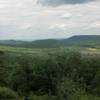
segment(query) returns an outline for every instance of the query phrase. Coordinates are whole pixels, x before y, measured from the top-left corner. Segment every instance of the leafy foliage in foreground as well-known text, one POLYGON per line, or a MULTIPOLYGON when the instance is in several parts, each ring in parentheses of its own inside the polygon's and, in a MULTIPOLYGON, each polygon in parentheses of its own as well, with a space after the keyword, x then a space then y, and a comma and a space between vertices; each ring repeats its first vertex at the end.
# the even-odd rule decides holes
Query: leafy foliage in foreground
POLYGON ((76 51, 72 51, 55 53, 48 52, 47 55, 39 56, 38 54, 37 56, 33 54, 29 55, 25 54, 19 54, 9 53, 1 51, 0 54, 0 100, 20 100, 19 95, 21 97, 25 100, 100 100, 100 57, 93 56, 89 57, 83 57, 80 53, 76 51))
POLYGON ((23 100, 21 99, 20 99, 17 93, 8 88, 2 87, 0 87, 0 100, 23 100))

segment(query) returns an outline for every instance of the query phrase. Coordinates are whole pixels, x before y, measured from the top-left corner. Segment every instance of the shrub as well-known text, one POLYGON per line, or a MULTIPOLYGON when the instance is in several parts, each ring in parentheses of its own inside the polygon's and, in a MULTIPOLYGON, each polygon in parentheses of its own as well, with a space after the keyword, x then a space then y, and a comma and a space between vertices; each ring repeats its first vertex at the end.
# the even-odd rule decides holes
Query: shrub
POLYGON ((0 100, 21 100, 19 97, 17 93, 8 88, 2 87, 0 87, 0 100))
POLYGON ((4 55, 4 51, 0 51, 0 55, 4 55))
POLYGON ((81 61, 81 57, 80 53, 76 51, 74 52, 73 52, 69 51, 71 52, 66 52, 57 54, 56 57, 59 67, 61 68, 63 77, 67 77, 70 78, 75 79, 75 78, 77 75, 77 73, 80 67, 81 61))
POLYGON ((71 80, 67 79, 66 81, 66 79, 62 81, 58 86, 58 100, 69 100, 69 97, 73 95, 76 91, 80 91, 80 89, 78 85, 79 84, 77 84, 71 80))
POLYGON ((5 67, 4 58, 5 56, 3 51, 0 51, 0 85, 2 85, 2 86, 6 84, 6 80, 7 72, 8 70, 6 66, 5 67))
POLYGON ((79 75, 77 80, 82 86, 83 87, 84 85, 84 89, 85 88, 87 92, 92 93, 96 95, 100 96, 100 60, 94 57, 92 58, 93 57, 89 58, 84 58, 82 59, 82 63, 80 67, 80 71, 78 72, 78 76, 79 75))
POLYGON ((49 97, 46 95, 41 96, 35 95, 33 95, 31 94, 28 99, 31 100, 49 100, 49 97))
POLYGON ((12 88, 16 91, 21 95, 22 95, 26 96, 27 99, 27 95, 28 95, 31 90, 33 84, 32 83, 34 79, 33 74, 33 69, 28 58, 24 57, 26 58, 21 57, 20 60, 21 61, 17 63, 19 63, 17 67, 16 65, 16 69, 15 66, 13 72, 10 77, 11 79, 10 78, 11 88, 12 88))
POLYGON ((99 97, 92 95, 89 94, 85 92, 86 93, 78 91, 77 91, 72 95, 70 95, 68 100, 100 100, 100 97, 99 97))
POLYGON ((29 96, 28 100, 57 100, 57 97, 55 96, 50 96, 46 94, 44 95, 34 95, 32 92, 29 96))
POLYGON ((33 70, 34 70, 33 89, 34 91, 38 91, 38 93, 43 94, 48 93, 52 95, 55 95, 57 82, 58 80, 59 75, 60 75, 58 70, 59 70, 57 65, 54 59, 52 58, 53 59, 49 58, 45 59, 45 61, 42 60, 42 57, 41 59, 39 58, 36 62, 35 60, 35 65, 33 70))

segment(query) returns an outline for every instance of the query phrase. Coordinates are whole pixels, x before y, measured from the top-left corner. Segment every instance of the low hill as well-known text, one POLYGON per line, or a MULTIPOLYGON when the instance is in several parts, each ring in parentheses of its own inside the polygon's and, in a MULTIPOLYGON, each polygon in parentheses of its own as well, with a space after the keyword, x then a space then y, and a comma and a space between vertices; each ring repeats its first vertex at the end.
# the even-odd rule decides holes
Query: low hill
POLYGON ((64 39, 63 42, 64 45, 77 45, 85 47, 90 47, 88 46, 92 47, 99 46, 100 44, 100 35, 79 35, 77 36, 73 36, 67 39, 64 39))
POLYGON ((62 45, 60 40, 52 39, 47 39, 43 40, 40 40, 34 41, 29 44, 29 46, 36 47, 40 47, 38 48, 45 47, 43 48, 47 47, 45 48, 54 47, 60 47, 58 46, 62 45))
POLYGON ((12 46, 23 47, 38 48, 51 48, 63 46, 76 46, 89 47, 93 47, 100 46, 100 35, 79 35, 77 36, 73 36, 69 38, 65 39, 50 39, 38 40, 29 42, 27 41, 23 41, 9 40, 2 40, 0 41, 0 45, 5 45, 12 46))

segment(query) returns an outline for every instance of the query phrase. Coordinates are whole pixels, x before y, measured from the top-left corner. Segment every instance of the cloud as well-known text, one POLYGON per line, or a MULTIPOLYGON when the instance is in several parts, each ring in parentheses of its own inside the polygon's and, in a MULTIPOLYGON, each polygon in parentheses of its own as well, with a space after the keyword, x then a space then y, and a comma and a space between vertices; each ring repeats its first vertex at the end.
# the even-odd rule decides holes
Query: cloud
POLYGON ((41 4, 55 6, 65 4, 77 4, 86 3, 92 1, 97 1, 95 0, 38 0, 38 3, 42 3, 41 4))
MULTIPOLYGON (((68 37, 72 35, 81 34, 100 34, 100 0, 91 0, 95 2, 93 2, 83 3, 84 0, 81 1, 83 2, 70 3, 65 2, 62 0, 57 0, 61 3, 57 3, 57 5, 62 4, 59 6, 55 6, 57 7, 51 6, 45 6, 37 4, 36 5, 37 0, 0 0, 0 39, 17 39, 30 40, 48 38, 59 38, 68 37)), ((56 3, 58 1, 56 0, 51 1, 56 3)), ((73 1, 75 2, 75 0, 71 0, 73 1)))
POLYGON ((86 29, 99 29, 100 27, 100 21, 96 22, 91 22, 90 25, 88 25, 86 29))
POLYGON ((66 28, 66 24, 55 24, 51 26, 50 25, 50 29, 58 29, 65 30, 66 28))
POLYGON ((73 15, 70 13, 66 13, 60 17, 66 19, 68 18, 71 18, 73 15))

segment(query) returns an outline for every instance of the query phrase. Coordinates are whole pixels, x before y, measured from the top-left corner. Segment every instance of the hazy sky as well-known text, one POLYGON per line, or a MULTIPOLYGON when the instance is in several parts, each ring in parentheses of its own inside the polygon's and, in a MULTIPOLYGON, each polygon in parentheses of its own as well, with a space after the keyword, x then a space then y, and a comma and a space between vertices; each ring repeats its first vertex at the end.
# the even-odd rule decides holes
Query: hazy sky
POLYGON ((17 39, 30 40, 48 38, 64 38, 74 35, 82 34, 80 35, 87 34, 93 34, 91 35, 99 34, 100 36, 100 0, 0 0, 0 39, 17 39))

